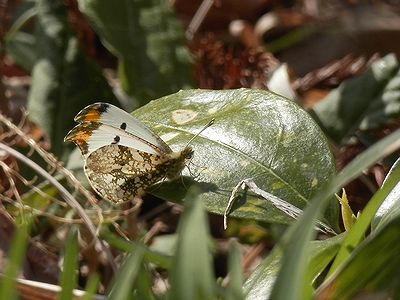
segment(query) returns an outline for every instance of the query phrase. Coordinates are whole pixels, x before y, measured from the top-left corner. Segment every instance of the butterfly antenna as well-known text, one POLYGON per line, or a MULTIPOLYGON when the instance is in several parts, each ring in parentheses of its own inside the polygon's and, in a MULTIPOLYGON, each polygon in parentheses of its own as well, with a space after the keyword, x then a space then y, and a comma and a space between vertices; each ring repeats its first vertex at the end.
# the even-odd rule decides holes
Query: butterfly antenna
POLYGON ((190 139, 186 145, 186 147, 185 148, 189 146, 195 138, 196 138, 205 130, 209 127, 214 124, 215 119, 214 118, 208 122, 201 130, 190 139))

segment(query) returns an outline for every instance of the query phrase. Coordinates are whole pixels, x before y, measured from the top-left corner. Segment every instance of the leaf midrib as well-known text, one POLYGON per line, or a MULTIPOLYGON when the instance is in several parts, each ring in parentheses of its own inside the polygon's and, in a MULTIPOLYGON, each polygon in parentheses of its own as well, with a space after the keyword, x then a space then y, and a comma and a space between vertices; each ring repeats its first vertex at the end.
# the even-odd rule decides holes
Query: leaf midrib
MULTIPOLYGON (((282 182, 293 191, 294 191, 296 195, 306 203, 308 203, 308 199, 304 196, 296 189, 285 180, 278 175, 271 169, 267 167, 256 159, 250 156, 246 153, 227 144, 214 140, 201 136, 198 137, 219 145, 233 151, 234 152, 254 162, 254 163, 262 168, 264 168, 274 177, 282 182)), ((146 123, 153 124, 158 127, 161 127, 174 130, 194 136, 195 134, 187 130, 173 126, 165 124, 152 121, 146 121, 146 123)))

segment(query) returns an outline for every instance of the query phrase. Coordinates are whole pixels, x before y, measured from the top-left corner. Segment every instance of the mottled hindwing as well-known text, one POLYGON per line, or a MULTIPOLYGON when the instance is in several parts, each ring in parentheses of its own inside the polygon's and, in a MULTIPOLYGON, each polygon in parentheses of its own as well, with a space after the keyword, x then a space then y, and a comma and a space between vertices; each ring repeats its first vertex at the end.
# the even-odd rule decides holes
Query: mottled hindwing
POLYGON ((106 199, 114 203, 122 202, 131 200, 137 195, 142 193, 145 188, 165 178, 166 170, 163 166, 168 159, 162 156, 148 153, 124 146, 114 144, 104 146, 89 154, 86 159, 85 168, 85 172, 94 190, 106 199))

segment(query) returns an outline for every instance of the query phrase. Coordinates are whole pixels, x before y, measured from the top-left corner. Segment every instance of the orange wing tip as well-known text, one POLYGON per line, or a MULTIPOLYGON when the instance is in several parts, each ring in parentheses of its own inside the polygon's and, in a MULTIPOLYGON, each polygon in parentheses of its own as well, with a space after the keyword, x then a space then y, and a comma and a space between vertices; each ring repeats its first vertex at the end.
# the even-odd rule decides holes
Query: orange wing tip
POLYGON ((80 149, 83 154, 87 154, 88 150, 89 141, 93 133, 93 131, 97 129, 100 125, 99 123, 95 123, 91 122, 93 123, 83 123, 79 124, 72 129, 68 133, 64 138, 64 142, 71 141, 77 145, 80 149))
POLYGON ((106 103, 99 102, 90 105, 81 110, 75 117, 74 120, 77 122, 98 122, 100 119, 101 115, 107 111, 110 106, 110 105, 106 103))

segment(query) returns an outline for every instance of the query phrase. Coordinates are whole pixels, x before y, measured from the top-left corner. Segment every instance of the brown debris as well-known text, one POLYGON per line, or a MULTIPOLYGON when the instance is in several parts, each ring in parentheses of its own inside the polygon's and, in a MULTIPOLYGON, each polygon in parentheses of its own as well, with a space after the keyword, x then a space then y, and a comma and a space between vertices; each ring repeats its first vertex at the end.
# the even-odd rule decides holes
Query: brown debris
POLYGON ((190 47, 196 58, 195 75, 195 80, 197 81, 199 88, 214 89, 226 89, 246 87, 265 89, 268 77, 278 64, 278 62, 274 56, 260 47, 247 49, 242 46, 228 46, 217 40, 213 34, 210 33, 200 38, 196 38, 192 43, 190 47))
POLYGON ((323 67, 310 72, 303 77, 296 80, 293 84, 293 88, 299 93, 303 93, 314 88, 327 89, 331 89, 339 85, 343 81, 349 78, 362 74, 368 67, 373 62, 379 58, 378 54, 373 55, 368 59, 364 56, 356 56, 352 54, 349 54, 341 58, 330 63, 323 67))

